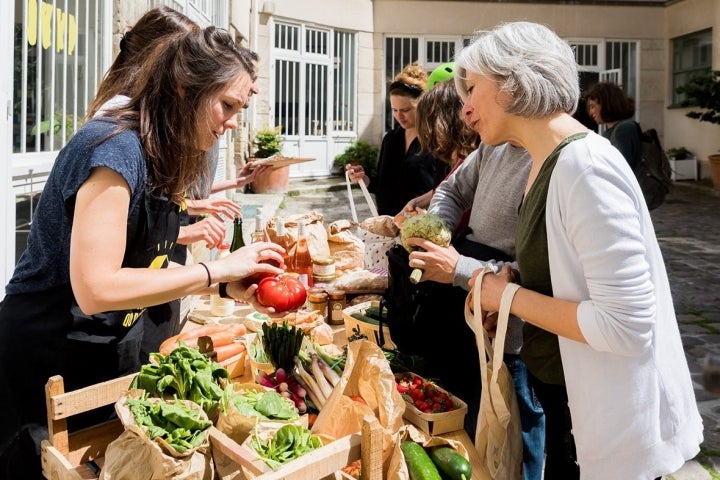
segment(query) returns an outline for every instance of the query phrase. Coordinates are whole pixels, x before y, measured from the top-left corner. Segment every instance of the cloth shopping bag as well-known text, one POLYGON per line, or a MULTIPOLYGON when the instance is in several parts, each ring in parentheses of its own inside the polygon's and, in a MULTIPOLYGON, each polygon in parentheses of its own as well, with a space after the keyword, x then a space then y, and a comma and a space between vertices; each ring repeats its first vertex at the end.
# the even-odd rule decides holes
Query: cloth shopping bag
POLYGON ((491 341, 482 325, 481 308, 481 293, 482 277, 487 273, 494 274, 488 269, 483 269, 476 279, 473 290, 468 296, 465 305, 465 318, 467 323, 475 333, 480 359, 482 388, 475 440, 475 446, 481 458, 484 472, 489 478, 507 480, 523 479, 522 464, 523 443, 521 433, 521 425, 516 395, 513 380, 503 360, 504 347, 507 329, 510 305, 519 285, 509 283, 502 295, 495 340, 491 341))
POLYGON ((379 216, 373 200, 365 185, 362 181, 358 182, 365 199, 370 207, 371 217, 359 223, 349 174, 347 171, 345 175, 349 202, 351 207, 352 220, 357 227, 354 233, 364 244, 364 257, 365 269, 380 272, 387 275, 388 267, 388 259, 386 255, 387 251, 398 241, 399 229, 395 224, 393 218, 387 215, 379 216))

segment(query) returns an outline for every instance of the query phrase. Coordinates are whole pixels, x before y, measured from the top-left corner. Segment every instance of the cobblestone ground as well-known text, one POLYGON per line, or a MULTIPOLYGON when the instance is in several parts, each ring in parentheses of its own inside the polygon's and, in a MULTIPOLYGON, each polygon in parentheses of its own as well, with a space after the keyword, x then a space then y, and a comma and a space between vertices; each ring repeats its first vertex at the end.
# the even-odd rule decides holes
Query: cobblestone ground
POLYGON ((719 472, 720 442, 720 396, 709 392, 703 386, 702 372, 704 360, 708 354, 720 355, 720 195, 712 190, 681 182, 677 184, 673 192, 662 206, 652 212, 653 221, 668 273, 677 317, 687 358, 694 382, 697 401, 705 426, 703 450, 715 472, 719 472))

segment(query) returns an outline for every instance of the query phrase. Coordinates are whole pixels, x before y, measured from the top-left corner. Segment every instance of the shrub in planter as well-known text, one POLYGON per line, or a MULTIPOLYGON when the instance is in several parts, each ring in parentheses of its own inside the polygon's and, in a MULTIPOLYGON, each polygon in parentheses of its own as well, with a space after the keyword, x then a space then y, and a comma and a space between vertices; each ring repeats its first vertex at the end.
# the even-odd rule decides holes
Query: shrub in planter
POLYGON ((368 176, 372 176, 374 174, 380 149, 362 140, 358 139, 350 144, 343 153, 337 155, 334 159, 333 167, 339 169, 344 173, 346 164, 357 164, 361 165, 368 176))
POLYGON ((253 143, 255 147, 255 153, 251 156, 258 158, 266 158, 280 153, 281 151, 283 139, 280 134, 281 128, 282 127, 278 126, 273 129, 266 127, 257 131, 254 138, 253 143))
POLYGON ((670 158, 677 160, 683 160, 692 158, 693 156, 692 152, 682 146, 680 147, 671 148, 666 151, 666 155, 670 158))

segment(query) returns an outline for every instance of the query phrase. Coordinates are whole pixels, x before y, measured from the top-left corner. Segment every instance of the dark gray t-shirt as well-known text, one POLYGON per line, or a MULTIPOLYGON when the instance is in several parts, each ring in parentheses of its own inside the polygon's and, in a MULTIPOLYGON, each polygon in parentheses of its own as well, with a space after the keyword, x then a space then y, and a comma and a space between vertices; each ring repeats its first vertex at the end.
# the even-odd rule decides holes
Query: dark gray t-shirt
MULTIPOLYGON (((37 292, 69 282, 69 262, 70 238, 77 192, 95 167, 107 167, 123 176, 131 191, 130 211, 134 212, 144 193, 147 171, 146 163, 138 136, 135 131, 125 131, 108 139, 118 126, 111 118, 97 118, 85 124, 59 153, 42 193, 34 216, 27 247, 20 258, 12 278, 6 288, 6 294, 37 292)), ((97 240, 103 242, 103 225, 98 225, 97 240)))

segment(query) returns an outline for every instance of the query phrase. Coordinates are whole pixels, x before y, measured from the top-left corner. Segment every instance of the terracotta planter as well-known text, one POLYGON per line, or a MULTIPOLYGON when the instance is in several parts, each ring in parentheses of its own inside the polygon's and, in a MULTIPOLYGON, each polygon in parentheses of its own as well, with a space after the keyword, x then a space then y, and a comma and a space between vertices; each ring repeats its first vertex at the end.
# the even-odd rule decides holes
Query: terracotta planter
POLYGON ((713 154, 708 157, 710 165, 711 174, 713 183, 714 190, 720 191, 720 154, 713 154))
POLYGON ((270 169, 264 172, 254 179, 251 185, 252 193, 268 193, 272 194, 283 193, 287 193, 289 185, 289 166, 284 166, 270 169))

